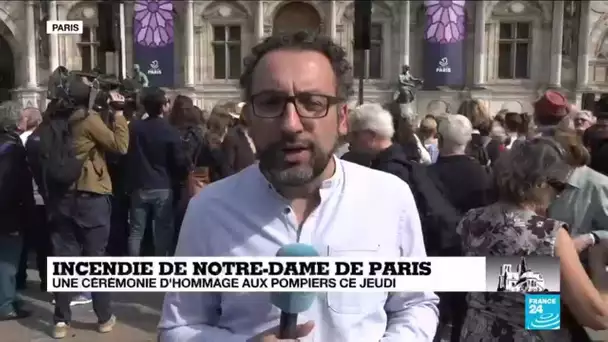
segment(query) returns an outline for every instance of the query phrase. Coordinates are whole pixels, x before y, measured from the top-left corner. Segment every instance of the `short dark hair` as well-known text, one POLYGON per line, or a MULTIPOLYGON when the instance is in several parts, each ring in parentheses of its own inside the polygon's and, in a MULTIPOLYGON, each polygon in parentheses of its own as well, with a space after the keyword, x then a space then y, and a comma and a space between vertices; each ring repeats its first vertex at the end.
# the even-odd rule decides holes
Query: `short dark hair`
POLYGON ((149 87, 143 89, 143 96, 142 103, 145 110, 147 114, 151 117, 156 117, 162 114, 162 110, 163 106, 167 103, 166 92, 158 87, 149 87))
POLYGON ((352 67, 347 57, 347 54, 344 48, 332 41, 329 37, 304 31, 298 32, 272 36, 267 38, 262 42, 253 47, 249 56, 244 59, 244 70, 240 80, 240 86, 244 92, 247 101, 252 94, 251 92, 253 73, 255 68, 258 63, 267 53, 278 50, 286 49, 308 51, 315 51, 320 53, 327 57, 331 64, 335 74, 337 82, 337 96, 346 101, 353 93, 353 82, 352 67))
POLYGON ((507 112, 504 118, 504 122, 506 127, 509 131, 514 132, 521 134, 528 134, 529 132, 530 118, 527 114, 523 113, 511 112, 507 112))

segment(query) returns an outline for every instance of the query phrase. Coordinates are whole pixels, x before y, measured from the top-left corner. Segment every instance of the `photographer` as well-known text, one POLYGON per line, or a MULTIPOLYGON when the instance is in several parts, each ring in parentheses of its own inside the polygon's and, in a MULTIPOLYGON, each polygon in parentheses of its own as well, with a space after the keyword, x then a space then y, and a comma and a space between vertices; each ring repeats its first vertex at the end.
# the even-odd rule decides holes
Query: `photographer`
MULTIPOLYGON (((110 229, 112 184, 106 160, 106 153, 126 154, 128 146, 128 124, 123 115, 124 97, 116 90, 102 89, 96 76, 71 72, 67 77, 60 75, 61 80, 57 81, 59 91, 52 111, 30 139, 39 153, 38 161, 45 197, 45 202, 49 205, 50 217, 54 230, 51 234, 54 256, 105 256, 110 229), (113 124, 108 126, 97 109, 101 111, 105 108, 113 124)), ((72 295, 68 293, 56 293, 53 338, 66 338, 71 318, 70 302, 72 295)), ((99 322, 97 329, 100 333, 111 332, 116 320, 110 308, 110 293, 92 293, 93 307, 99 322)))

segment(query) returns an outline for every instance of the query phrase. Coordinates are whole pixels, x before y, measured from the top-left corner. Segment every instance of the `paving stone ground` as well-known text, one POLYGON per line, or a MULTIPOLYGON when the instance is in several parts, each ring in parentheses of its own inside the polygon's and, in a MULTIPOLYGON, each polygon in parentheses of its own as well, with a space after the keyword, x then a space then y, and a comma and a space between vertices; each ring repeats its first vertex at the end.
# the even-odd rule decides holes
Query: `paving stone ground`
MULTIPOLYGON (((159 319, 163 296, 159 293, 119 293, 114 295, 113 308, 118 321, 113 331, 107 334, 100 334, 95 331, 96 318, 91 304, 72 307, 73 324, 69 336, 60 341, 73 342, 156 342, 156 326, 159 319)), ((37 272, 28 271, 28 289, 22 293, 22 297, 25 302, 25 308, 32 311, 33 315, 27 319, 5 322, 0 322, 0 342, 53 342, 58 341, 50 337, 49 333, 52 328, 52 318, 53 308, 50 295, 40 293, 37 272)))

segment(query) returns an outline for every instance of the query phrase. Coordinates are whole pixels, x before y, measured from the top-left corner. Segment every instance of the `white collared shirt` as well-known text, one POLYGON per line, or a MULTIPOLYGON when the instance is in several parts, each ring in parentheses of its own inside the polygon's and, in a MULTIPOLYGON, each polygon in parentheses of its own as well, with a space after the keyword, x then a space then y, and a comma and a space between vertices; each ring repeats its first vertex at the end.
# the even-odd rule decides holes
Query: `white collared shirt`
MULTIPOLYGON (((297 242, 310 244, 316 248, 321 256, 426 257, 418 213, 412 194, 407 184, 394 175, 374 170, 335 158, 337 166, 334 176, 323 183, 321 190, 321 203, 299 229, 296 218, 288 202, 271 187, 255 164, 235 175, 210 185, 190 202, 181 230, 176 256, 274 256, 281 246, 297 242)), ((351 342, 396 341, 419 342, 432 341, 438 321, 437 296, 431 292, 419 293, 320 293, 311 307, 298 317, 299 322, 316 321, 312 334, 301 341, 330 342, 351 342)), ((259 333, 278 325, 281 311, 270 304, 269 293, 167 293, 159 326, 161 342, 244 342, 259 333)))

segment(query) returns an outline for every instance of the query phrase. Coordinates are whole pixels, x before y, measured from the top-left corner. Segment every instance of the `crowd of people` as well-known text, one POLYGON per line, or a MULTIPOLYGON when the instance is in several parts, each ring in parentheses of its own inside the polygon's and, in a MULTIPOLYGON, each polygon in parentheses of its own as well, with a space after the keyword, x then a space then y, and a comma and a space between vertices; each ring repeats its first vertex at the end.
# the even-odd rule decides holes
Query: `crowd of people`
MULTIPOLYGON (((608 213, 608 100, 600 98, 594 111, 578 110, 560 92, 549 90, 533 104, 533 113, 489 112, 482 100, 465 100, 454 114, 402 117, 393 107, 371 102, 350 109, 346 102, 353 92, 352 70, 344 50, 326 37, 301 33, 268 38, 253 49, 240 80, 245 102, 219 103, 208 113, 195 106, 188 96, 170 97, 158 87, 144 88, 140 103, 133 107, 110 106, 96 110, 81 108, 68 113, 69 141, 80 167, 76 180, 64 193, 50 190, 45 167, 51 158, 39 152, 45 126, 61 113, 53 99, 45 113, 10 102, 0 104, 0 279, 0 320, 27 318, 15 292, 25 286, 28 252, 35 252, 42 288, 45 292, 45 258, 50 255, 67 256, 271 256, 284 244, 295 242, 312 244, 323 256, 501 256, 546 255, 559 258, 561 267, 562 323, 560 331, 524 330, 524 296, 518 293, 321 293, 296 330, 302 340, 324 341, 591 341, 583 328, 608 329, 608 304, 601 285, 607 286, 608 213)), ((187 293, 166 293, 159 329, 159 341, 279 341, 277 326, 280 313, 263 293, 187 293)), ((71 318, 70 305, 92 301, 100 333, 110 332, 116 322, 109 293, 73 295, 56 293, 53 338, 67 337, 71 318)), ((125 102, 119 93, 113 92, 107 103, 125 102)))
MULTIPOLYGON (((72 123, 70 140, 77 158, 82 160, 77 181, 65 192, 49 191, 45 183, 39 152, 41 136, 37 130, 44 125, 52 125, 62 113, 57 107, 60 100, 52 100, 44 114, 36 108, 21 108, 18 102, 10 101, 0 104, 1 148, 0 156, 1 196, 0 215, 3 233, 1 239, 3 260, 0 272, 0 320, 20 319, 29 316, 16 299, 16 291, 27 287, 27 270, 30 253, 35 253, 41 291, 46 292, 46 256, 168 256, 173 254, 179 230, 189 199, 207 184, 232 175, 255 161, 255 149, 244 122, 239 115, 242 104, 229 102, 219 104, 209 113, 195 106, 191 98, 180 95, 171 100, 161 88, 150 87, 143 90, 140 106, 118 110, 108 107, 97 112, 78 109, 68 116, 72 123)), ((61 338, 66 335, 71 316, 70 306, 92 303, 100 323, 99 332, 109 332, 116 321, 111 310, 109 294, 87 293, 76 295, 56 293, 52 299, 56 306, 54 337, 61 338)), ((119 102, 124 100, 118 92, 110 94, 119 102)))

